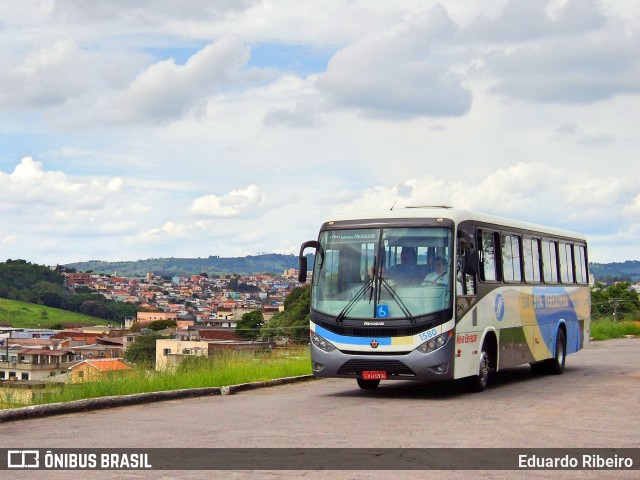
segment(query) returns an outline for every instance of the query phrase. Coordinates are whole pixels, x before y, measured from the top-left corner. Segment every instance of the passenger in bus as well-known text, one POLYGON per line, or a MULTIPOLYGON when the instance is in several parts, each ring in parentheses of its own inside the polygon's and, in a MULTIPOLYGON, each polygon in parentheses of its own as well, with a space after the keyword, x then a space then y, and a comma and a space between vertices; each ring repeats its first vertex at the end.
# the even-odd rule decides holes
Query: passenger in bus
POLYGON ((426 275, 423 280, 422 285, 440 284, 445 285, 448 281, 448 273, 446 267, 446 263, 443 257, 437 256, 434 260, 434 271, 426 275))

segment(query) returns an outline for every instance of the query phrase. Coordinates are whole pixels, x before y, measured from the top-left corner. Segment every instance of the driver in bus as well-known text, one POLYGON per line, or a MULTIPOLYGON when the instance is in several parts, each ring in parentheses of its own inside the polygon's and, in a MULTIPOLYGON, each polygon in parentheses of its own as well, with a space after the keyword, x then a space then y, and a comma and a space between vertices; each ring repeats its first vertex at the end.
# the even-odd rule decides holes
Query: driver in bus
POLYGON ((446 263, 443 257, 437 256, 434 260, 434 271, 426 275, 421 285, 431 285, 436 284, 443 285, 447 283, 448 279, 447 271, 446 267, 446 263))

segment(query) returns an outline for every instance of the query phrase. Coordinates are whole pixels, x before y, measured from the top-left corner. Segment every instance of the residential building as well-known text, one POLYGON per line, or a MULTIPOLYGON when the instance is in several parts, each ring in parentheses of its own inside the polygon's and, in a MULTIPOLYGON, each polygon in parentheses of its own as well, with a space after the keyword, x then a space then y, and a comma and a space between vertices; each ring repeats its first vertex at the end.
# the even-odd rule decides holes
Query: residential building
POLYGON ((16 352, 14 348, 8 355, 9 361, 5 360, 7 354, 0 356, 0 358, 6 361, 0 361, 0 380, 7 380, 13 378, 20 380, 46 380, 61 374, 67 373, 67 368, 76 362, 78 358, 70 349, 59 349, 55 350, 45 349, 25 349, 20 346, 20 350, 16 352))
POLYGON ((130 374, 134 370, 119 359, 87 359, 68 368, 71 375, 71 383, 78 383, 96 381, 102 380, 106 377, 111 378, 115 376, 121 376, 130 374))

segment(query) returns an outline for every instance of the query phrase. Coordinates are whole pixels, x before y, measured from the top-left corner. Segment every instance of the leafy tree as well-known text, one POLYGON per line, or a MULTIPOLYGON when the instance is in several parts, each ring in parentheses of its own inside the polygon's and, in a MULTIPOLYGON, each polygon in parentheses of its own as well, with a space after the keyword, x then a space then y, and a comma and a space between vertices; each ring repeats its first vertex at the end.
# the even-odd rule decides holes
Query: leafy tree
POLYGON ((78 311, 87 315, 92 316, 109 319, 112 318, 109 314, 109 310, 102 302, 93 300, 90 300, 83 302, 78 311))
POLYGON ((309 338, 310 302, 310 285, 295 288, 286 298, 284 304, 284 311, 275 314, 269 322, 262 330, 263 337, 289 337, 293 342, 303 343, 307 342, 309 338))
POLYGON ((598 282, 592 290, 591 300, 592 308, 592 315, 594 318, 609 317, 614 317, 615 320, 621 320, 627 318, 637 319, 640 314, 640 296, 635 291, 631 290, 629 283, 620 283, 606 287, 598 282))
POLYGON ((141 335, 130 345, 129 345, 124 353, 123 357, 125 361, 130 362, 145 368, 153 368, 155 364, 156 344, 156 339, 165 338, 154 333, 141 335))
POLYGON ((174 320, 158 320, 152 322, 147 325, 147 328, 154 331, 159 331, 163 330, 167 328, 176 327, 178 323, 174 320))
POLYGON ((37 303, 56 308, 66 308, 66 298, 61 285, 44 281, 34 284, 31 290, 33 304, 37 303))
POLYGON ((91 294, 95 292, 95 290, 90 287, 84 285, 80 285, 76 287, 75 286, 74 290, 76 294, 91 294))
POLYGON ((254 340, 260 336, 260 330, 264 324, 264 318, 261 311, 256 310, 243 314, 241 320, 237 322, 236 328, 236 332, 239 337, 249 340, 254 340))
POLYGON ((239 278, 237 275, 233 275, 229 281, 227 285, 227 288, 235 290, 238 286, 239 278))
POLYGON ((13 292, 13 297, 8 296, 10 292, 15 289, 21 292, 29 292, 37 282, 47 282, 60 285, 64 284, 64 279, 59 271, 52 270, 46 266, 32 264, 23 260, 9 260, 0 264, 0 297, 18 299, 22 294, 13 292))

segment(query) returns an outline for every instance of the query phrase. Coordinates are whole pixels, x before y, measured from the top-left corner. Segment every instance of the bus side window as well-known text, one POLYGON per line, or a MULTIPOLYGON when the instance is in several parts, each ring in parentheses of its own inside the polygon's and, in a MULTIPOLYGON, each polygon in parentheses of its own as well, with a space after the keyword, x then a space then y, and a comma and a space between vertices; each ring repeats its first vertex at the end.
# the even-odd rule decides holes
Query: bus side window
POLYGON ((557 245, 556 241, 544 240, 542 242, 543 275, 544 282, 548 284, 554 284, 558 283, 557 253, 557 245))
POLYGON ((572 248, 571 244, 561 242, 559 245, 560 249, 559 251, 560 269, 560 278, 561 282, 567 284, 571 284, 575 283, 574 266, 572 255, 572 248))
POLYGON ((502 236, 502 256, 503 276, 504 282, 520 282, 522 281, 520 257, 520 237, 516 235, 511 235, 507 234, 502 236))
POLYGON ((574 245, 574 254, 576 277, 577 283, 585 284, 588 283, 588 277, 587 273, 586 260, 585 247, 582 245, 574 245))
POLYGON ((530 238, 524 238, 523 246, 525 271, 525 281, 528 283, 539 283, 541 279, 540 270, 540 243, 538 239, 530 238))
POLYGON ((498 281, 498 277, 496 247, 496 236, 495 232, 482 230, 480 234, 481 238, 480 247, 481 248, 480 252, 481 254, 480 260, 481 269, 480 267, 481 280, 486 281, 498 281))

